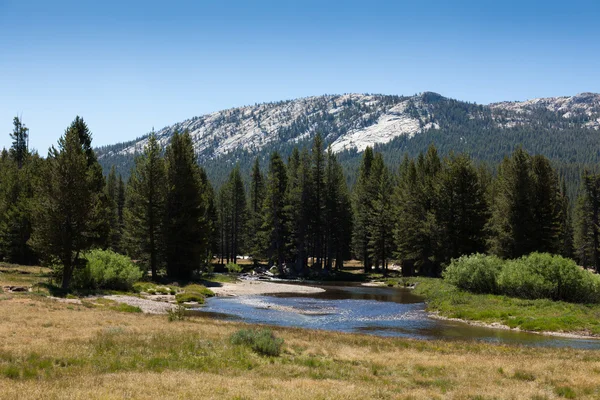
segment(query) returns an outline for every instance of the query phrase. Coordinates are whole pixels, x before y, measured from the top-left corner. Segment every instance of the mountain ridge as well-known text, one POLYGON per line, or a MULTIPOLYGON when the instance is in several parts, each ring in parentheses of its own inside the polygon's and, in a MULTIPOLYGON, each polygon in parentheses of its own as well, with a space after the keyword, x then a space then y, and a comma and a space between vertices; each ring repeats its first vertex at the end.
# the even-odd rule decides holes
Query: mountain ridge
MULTIPOLYGON (((523 144, 530 152, 543 154, 553 159, 568 162, 586 163, 600 161, 600 154, 591 150, 600 142, 600 94, 585 92, 576 95, 490 103, 483 105, 452 99, 433 92, 424 92, 411 96, 364 94, 323 95, 231 108, 191 118, 155 131, 159 142, 165 148, 175 129, 182 131, 187 129, 192 137, 199 162, 206 166, 209 176, 215 177, 220 174, 214 171, 239 162, 244 166, 255 157, 264 158, 275 149, 286 156, 292 147, 308 145, 318 131, 326 143, 343 159, 353 159, 369 145, 383 152, 396 164, 403 153, 414 155, 434 142, 443 154, 451 152, 470 152, 477 160, 496 161, 518 144, 523 144)), ((113 165, 126 176, 135 156, 142 151, 149 135, 144 135, 135 140, 97 148, 98 157, 106 171, 113 165)))

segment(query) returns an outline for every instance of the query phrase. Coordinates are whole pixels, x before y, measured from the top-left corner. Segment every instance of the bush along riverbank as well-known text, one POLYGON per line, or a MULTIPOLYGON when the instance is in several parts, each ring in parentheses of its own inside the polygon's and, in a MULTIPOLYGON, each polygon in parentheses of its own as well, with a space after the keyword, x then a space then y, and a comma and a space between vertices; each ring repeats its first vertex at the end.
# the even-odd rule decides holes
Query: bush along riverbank
MULTIPOLYGON (((409 278, 408 282, 417 284, 413 293, 423 296, 427 303, 428 310, 442 317, 492 325, 501 324, 510 328, 535 332, 600 337, 600 306, 599 302, 600 277, 578 267, 571 261, 558 256, 552 256, 545 254, 534 254, 517 260, 504 261, 491 256, 475 255, 461 258, 452 262, 444 273, 444 279, 430 278, 409 278)), ((397 280, 397 284, 407 284, 401 280, 397 280)))

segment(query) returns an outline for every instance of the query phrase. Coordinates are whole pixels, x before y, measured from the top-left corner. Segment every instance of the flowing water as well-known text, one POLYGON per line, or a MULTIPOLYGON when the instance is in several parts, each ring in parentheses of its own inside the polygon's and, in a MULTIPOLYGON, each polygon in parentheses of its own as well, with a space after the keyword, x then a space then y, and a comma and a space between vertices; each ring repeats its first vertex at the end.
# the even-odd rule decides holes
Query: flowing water
POLYGON ((433 319, 427 316, 423 299, 413 294, 409 289, 356 286, 351 284, 341 285, 312 285, 324 288, 325 292, 313 294, 283 294, 209 298, 204 306, 195 310, 205 316, 254 323, 370 334, 381 336, 389 336, 420 339, 474 340, 498 343, 519 344, 533 346, 568 347, 600 349, 600 340, 564 338, 498 329, 474 326, 459 322, 433 319))

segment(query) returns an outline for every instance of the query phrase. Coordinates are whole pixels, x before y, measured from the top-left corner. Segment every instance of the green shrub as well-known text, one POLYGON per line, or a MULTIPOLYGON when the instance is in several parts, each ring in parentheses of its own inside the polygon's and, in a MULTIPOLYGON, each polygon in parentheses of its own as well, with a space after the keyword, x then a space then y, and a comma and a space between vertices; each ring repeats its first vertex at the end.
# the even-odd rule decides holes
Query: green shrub
POLYGON ((93 250, 85 253, 86 266, 75 271, 73 279, 73 286, 82 289, 103 289, 131 291, 135 282, 142 278, 142 271, 127 257, 109 250, 93 250))
POLYGON ((476 254, 468 256, 463 256, 457 259, 453 260, 443 273, 444 278, 449 282, 462 289, 477 293, 497 293, 498 289, 497 280, 503 265, 503 261, 497 257, 480 254, 476 254))
POLYGON ((227 263, 225 267, 229 273, 238 273, 242 272, 242 267, 235 263, 233 263, 229 262, 231 263, 227 263))
POLYGON ((445 280, 459 288, 470 292, 479 293, 499 294, 528 299, 546 299, 579 303, 600 303, 600 276, 587 271, 577 266, 574 261, 560 256, 543 253, 533 253, 518 259, 504 261, 496 257, 477 254, 453 260, 443 273, 445 280))
POLYGON ((281 350, 284 340, 280 338, 275 337, 273 333, 270 329, 241 329, 231 335, 230 339, 232 344, 237 345, 242 345, 250 347, 252 350, 259 354, 269 356, 280 356, 281 350))
POLYGON ((198 304, 203 304, 205 300, 205 296, 199 293, 193 292, 189 293, 183 292, 185 293, 180 293, 176 294, 176 300, 178 303, 195 302, 200 303, 198 304))
POLYGON ((578 267, 574 261, 555 255, 544 253, 533 253, 520 259, 507 261, 498 278, 499 290, 504 294, 517 297, 535 299, 545 298, 553 300, 581 303, 591 303, 600 302, 600 277, 578 267))
POLYGON ((176 299, 178 303, 193 302, 204 303, 205 297, 211 297, 215 295, 211 290, 201 285, 197 285, 189 285, 184 288, 182 293, 176 294, 176 299))
POLYGON ((186 319, 185 307, 181 305, 177 305, 174 309, 171 309, 167 311, 168 317, 169 322, 178 321, 182 321, 186 319))

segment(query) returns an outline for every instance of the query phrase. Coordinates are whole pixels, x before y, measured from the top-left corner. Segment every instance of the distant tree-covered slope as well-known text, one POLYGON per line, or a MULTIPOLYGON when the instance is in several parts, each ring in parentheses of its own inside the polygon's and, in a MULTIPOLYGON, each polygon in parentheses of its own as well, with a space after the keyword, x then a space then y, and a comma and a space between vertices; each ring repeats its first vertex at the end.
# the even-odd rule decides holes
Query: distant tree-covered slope
MULTIPOLYGON (((216 186, 223 182, 234 164, 239 162, 243 177, 247 179, 254 158, 258 157, 264 165, 269 154, 276 149, 286 158, 295 145, 309 145, 317 132, 321 134, 326 146, 331 146, 344 166, 348 183, 354 183, 359 156, 366 146, 374 146, 375 150, 381 152, 389 165, 395 168, 405 154, 414 155, 425 151, 429 144, 434 143, 442 156, 451 152, 468 152, 475 160, 497 163, 519 145, 532 154, 542 154, 550 158, 568 181, 576 181, 583 168, 597 163, 600 159, 600 95, 589 93, 568 97, 559 97, 481 105, 450 99, 435 93, 427 92, 411 97, 361 94, 327 95, 230 109, 190 119, 159 130, 156 134, 159 143, 164 149, 175 131, 189 131, 199 160, 216 186)), ((99 159, 106 172, 113 166, 124 176, 128 176, 135 155, 141 152, 148 139, 147 134, 135 140, 96 149, 99 159)))

